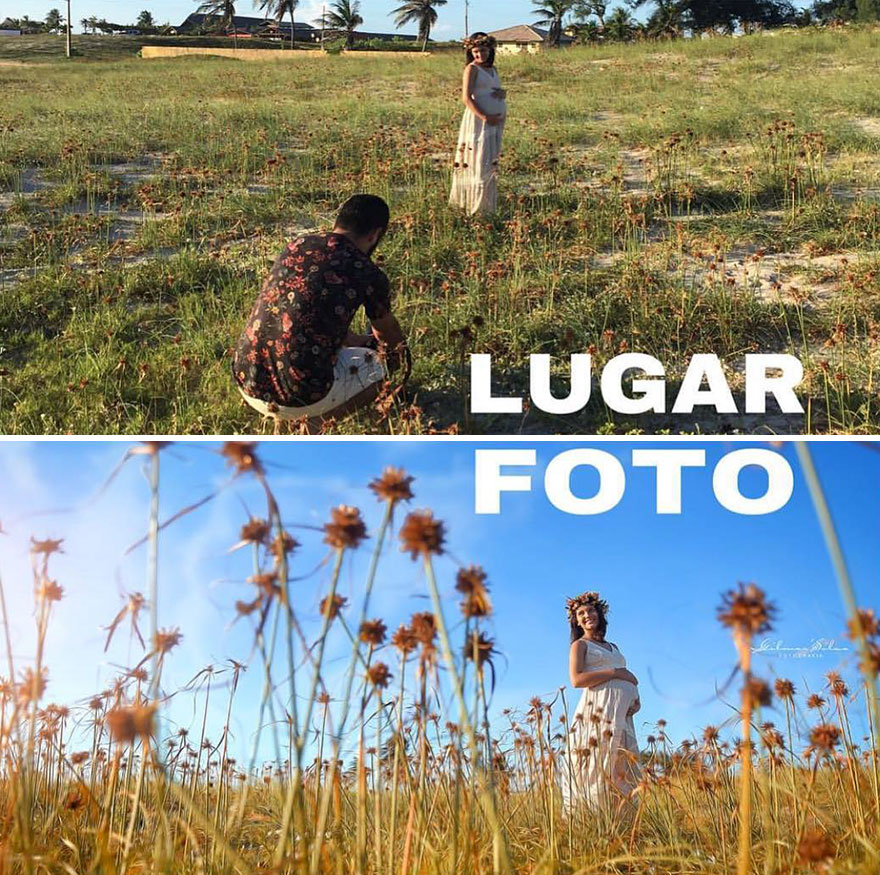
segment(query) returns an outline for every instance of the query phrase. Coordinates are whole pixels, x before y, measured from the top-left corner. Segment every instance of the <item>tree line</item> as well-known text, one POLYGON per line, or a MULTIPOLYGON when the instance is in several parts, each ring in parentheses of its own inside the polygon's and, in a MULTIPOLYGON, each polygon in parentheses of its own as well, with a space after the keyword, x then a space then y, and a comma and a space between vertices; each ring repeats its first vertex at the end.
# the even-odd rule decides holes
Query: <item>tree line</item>
MULTIPOLYGON (((80 27, 84 33, 119 34, 133 33, 144 34, 160 34, 172 31, 173 27, 168 23, 158 26, 149 10, 142 10, 134 24, 125 24, 110 22, 94 15, 80 20, 80 27)), ((61 34, 66 30, 66 20, 58 8, 52 8, 43 20, 35 20, 26 15, 18 18, 7 18, 3 24, 19 30, 24 34, 36 34, 40 33, 61 34)))
POLYGON ((609 11, 606 0, 533 0, 533 11, 541 18, 537 23, 548 28, 547 41, 552 45, 558 45, 564 33, 582 43, 605 41, 624 42, 639 38, 666 39, 710 33, 726 34, 748 33, 758 29, 794 26, 826 25, 837 22, 872 22, 880 18, 880 0, 815 0, 809 8, 797 9, 790 0, 629 0, 609 11), (637 21, 632 13, 644 7, 648 13, 644 21, 637 21))
MULTIPOLYGON (((790 0, 627 0, 609 11, 607 0, 533 0, 533 11, 539 18, 537 24, 548 28, 547 42, 557 46, 564 34, 584 44, 604 41, 625 42, 639 38, 668 39, 705 33, 729 34, 785 26, 825 25, 836 22, 871 22, 880 18, 880 0, 815 0, 809 8, 796 9, 790 0), (646 7, 647 15, 643 22, 635 19, 633 12, 646 7)), ((333 0, 314 24, 331 37, 343 40, 346 49, 353 46, 356 29, 363 24, 360 0, 333 0)), ((416 23, 423 51, 438 18, 437 8, 446 5, 447 0, 406 0, 390 12, 397 28, 416 23)), ((170 23, 158 27, 149 11, 143 10, 134 24, 118 24, 93 16, 81 19, 80 24, 85 33, 123 33, 160 34, 174 31, 170 23)), ((290 45, 294 47, 295 13, 300 0, 253 0, 253 5, 265 14, 267 23, 274 22, 276 29, 286 17, 290 19, 290 45)), ((196 10, 210 18, 216 28, 231 32, 235 38, 236 0, 204 0, 196 10)), ((24 33, 62 33, 66 23, 58 9, 51 9, 43 21, 32 20, 27 16, 6 19, 7 26, 17 27, 24 33)))

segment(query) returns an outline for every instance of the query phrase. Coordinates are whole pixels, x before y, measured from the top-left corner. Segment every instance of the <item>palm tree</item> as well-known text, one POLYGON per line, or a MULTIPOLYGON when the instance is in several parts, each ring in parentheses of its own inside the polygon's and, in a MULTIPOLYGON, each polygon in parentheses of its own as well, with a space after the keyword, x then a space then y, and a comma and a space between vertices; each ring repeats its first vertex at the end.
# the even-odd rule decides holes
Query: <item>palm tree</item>
POLYGON ((436 24, 438 16, 435 7, 445 5, 448 0, 406 0, 403 4, 389 13, 395 15, 395 27, 400 27, 413 22, 418 22, 419 38, 422 42, 422 51, 425 51, 431 28, 436 24))
POLYGON ((564 16, 574 7, 574 0, 533 0, 533 12, 543 17, 536 24, 549 26, 549 31, 547 39, 548 44, 553 47, 558 46, 562 30, 562 24, 564 16))
POLYGON ((635 31, 635 24, 633 19, 629 12, 622 7, 617 7, 613 11, 606 22, 605 31, 606 37, 614 41, 623 42, 629 41, 632 37, 635 31))
POLYGON ((279 26, 285 14, 289 14, 291 26, 290 48, 295 49, 294 39, 295 25, 294 16, 294 12, 299 4, 299 0, 254 0, 254 4, 262 11, 264 11, 267 17, 271 14, 274 18, 276 26, 279 26))
POLYGON ((602 30, 598 22, 591 20, 575 24, 574 33, 576 39, 579 44, 591 44, 598 43, 602 37, 602 30))
POLYGON ((317 21, 323 28, 345 33, 345 49, 351 49, 354 42, 354 33, 356 28, 363 23, 363 19, 359 13, 360 7, 360 0, 335 0, 330 7, 317 21))
POLYGON ((233 31, 234 45, 237 49, 237 33, 234 21, 235 13, 235 0, 206 0, 198 7, 197 12, 205 14, 206 16, 220 18, 224 26, 227 30, 231 27, 233 31))
POLYGON ((577 21, 586 23, 590 16, 593 15, 598 19, 599 29, 604 29, 604 20, 607 4, 604 0, 575 0, 573 11, 577 21))
POLYGON ((48 32, 53 34, 60 33, 64 26, 64 21, 59 10, 56 7, 50 10, 46 16, 44 24, 45 28, 48 32))
POLYGON ((18 27, 22 34, 31 33, 38 33, 42 31, 43 27, 43 23, 38 21, 31 20, 28 15, 24 15, 18 19, 18 27))
POLYGON ((676 38, 682 36, 684 29, 684 15, 681 3, 676 0, 655 0, 656 8, 646 22, 645 27, 648 35, 654 38, 676 38))

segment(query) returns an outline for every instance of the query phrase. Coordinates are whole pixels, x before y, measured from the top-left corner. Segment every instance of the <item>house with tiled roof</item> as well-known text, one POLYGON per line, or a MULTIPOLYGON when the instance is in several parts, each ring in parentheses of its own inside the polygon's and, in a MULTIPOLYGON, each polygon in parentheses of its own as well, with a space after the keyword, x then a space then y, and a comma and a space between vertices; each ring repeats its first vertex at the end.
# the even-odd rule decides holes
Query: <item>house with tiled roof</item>
MULTIPOLYGON (((549 30, 535 25, 517 25, 499 30, 493 31, 489 34, 495 38, 498 52, 507 54, 516 53, 536 53, 549 48, 548 38, 549 30)), ((560 47, 571 45, 574 41, 569 35, 561 34, 559 42, 560 47)))

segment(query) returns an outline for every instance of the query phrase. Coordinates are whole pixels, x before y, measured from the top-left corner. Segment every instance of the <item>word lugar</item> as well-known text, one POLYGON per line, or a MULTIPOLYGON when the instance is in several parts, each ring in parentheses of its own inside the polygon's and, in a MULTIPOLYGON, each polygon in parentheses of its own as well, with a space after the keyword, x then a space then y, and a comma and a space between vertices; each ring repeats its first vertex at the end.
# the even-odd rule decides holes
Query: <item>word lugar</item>
MULTIPOLYGON (((666 413, 666 379, 664 366, 655 358, 644 353, 626 353, 611 358, 602 370, 599 382, 602 399, 612 410, 623 414, 666 413), (639 371, 645 376, 634 376, 631 382, 631 395, 624 393, 625 378, 630 371, 639 371)), ((803 379, 803 366, 799 359, 789 354, 746 354, 745 359, 745 413, 766 413, 767 395, 773 395, 783 413, 804 413, 803 408, 794 391, 803 379)), ((690 360, 671 409, 672 414, 690 414, 697 406, 714 408, 718 414, 739 412, 718 356, 714 354, 695 354, 690 360)), ((550 384, 550 355, 533 353, 529 358, 531 402, 540 410, 554 414, 570 414, 582 410, 589 401, 591 393, 591 355, 573 353, 570 358, 570 392, 565 398, 554 397, 550 384)), ((522 414, 524 400, 520 397, 497 397, 492 395, 491 355, 473 353, 470 358, 471 376, 471 412, 522 414)))

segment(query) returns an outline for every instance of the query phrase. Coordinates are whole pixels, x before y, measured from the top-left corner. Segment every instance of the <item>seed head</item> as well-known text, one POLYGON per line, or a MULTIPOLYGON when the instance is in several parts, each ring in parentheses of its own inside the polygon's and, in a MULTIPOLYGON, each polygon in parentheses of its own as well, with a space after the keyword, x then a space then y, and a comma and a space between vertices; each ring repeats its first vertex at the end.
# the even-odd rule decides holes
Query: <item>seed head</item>
POLYGON ((64 539, 51 539, 37 540, 31 537, 31 547, 30 552, 35 555, 41 555, 45 557, 57 552, 63 552, 61 545, 64 539))
POLYGON ((777 678, 774 684, 774 690, 777 697, 778 698, 783 701, 791 701, 795 694, 795 686, 791 680, 781 678, 777 678))
POLYGON ((826 723, 818 725, 812 728, 810 732, 810 747, 823 753, 831 753, 835 747, 839 744, 840 738, 840 730, 836 725, 826 723))
POLYGON ((463 655, 466 660, 472 660, 476 662, 477 668, 481 670, 486 663, 492 664, 492 656, 497 652, 494 648, 494 640, 486 636, 484 633, 473 630, 469 638, 465 643, 463 649, 463 655))
POLYGON ((802 865, 809 866, 815 863, 820 863, 833 858, 836 852, 836 846, 832 839, 822 829, 810 829, 804 833, 798 845, 797 855, 798 863, 802 865))
POLYGON ((340 505, 331 509, 331 521, 324 526, 325 537, 323 541, 336 549, 356 549, 367 536, 365 524, 362 520, 358 509, 350 506, 340 505))
POLYGON ((409 552, 413 561, 420 556, 425 557, 442 554, 445 537, 444 525, 440 520, 435 520, 430 510, 411 512, 407 517, 400 531, 403 552, 409 552))
POLYGON ((385 468, 381 476, 370 483, 369 487, 376 495, 379 500, 388 502, 394 505, 401 501, 409 501, 413 496, 411 485, 414 478, 405 474, 404 469, 398 469, 390 466, 385 468))
POLYGON ((772 603, 767 601, 765 593, 753 583, 746 584, 738 583, 738 589, 730 590, 723 595, 721 605, 718 610, 718 619, 723 625, 733 629, 735 633, 750 637, 770 630, 776 609, 772 603))
POLYGON ((153 719, 156 709, 155 704, 114 708, 107 712, 106 717, 108 727, 112 738, 116 741, 122 743, 132 743, 138 738, 147 739, 153 732, 153 719))
POLYGON ((848 694, 848 689, 846 684, 838 673, 833 671, 827 673, 828 686, 832 694, 836 697, 846 697, 848 694))
POLYGON ((319 608, 321 615, 331 620, 335 619, 339 613, 347 604, 347 599, 338 595, 324 597, 321 601, 319 608))
POLYGON ((380 618, 368 621, 364 621, 360 628, 359 636, 361 641, 374 647, 380 646, 385 642, 387 629, 386 625, 380 618))
POLYGON ((252 544, 266 544, 270 531, 270 524, 265 520, 257 518, 251 518, 248 522, 243 525, 240 532, 240 541, 252 544))
POLYGON ((44 667, 38 676, 32 668, 26 668, 22 674, 22 680, 18 687, 18 695, 19 703, 24 707, 37 702, 41 699, 45 692, 47 684, 47 671, 44 667))
POLYGON ((425 647, 433 647, 434 641, 437 635, 437 629, 435 617, 432 612, 421 612, 413 615, 411 619, 411 626, 412 632, 416 639, 425 647))
POLYGON ((464 595, 461 605, 461 610, 465 617, 485 617, 491 613, 491 602, 486 585, 486 575, 482 568, 472 565, 458 570, 456 581, 456 590, 464 595))
POLYGON ((163 655, 169 653, 174 647, 178 646, 182 639, 182 635, 179 628, 175 627, 170 629, 162 629, 157 631, 156 636, 156 651, 163 655))
POLYGON ((248 472, 252 472, 260 476, 265 472, 255 452, 257 443, 250 441, 229 441, 224 444, 221 454, 226 458, 228 464, 236 469, 236 475, 248 472))
POLYGON ((277 562, 280 562, 282 555, 288 555, 299 547, 299 542, 287 532, 285 531, 275 537, 271 545, 271 551, 277 562))
POLYGON ((392 645, 405 657, 416 648, 418 641, 411 627, 401 624, 397 630, 392 636, 391 641, 392 645))
POLYGON ((807 698, 807 707, 810 709, 820 709, 825 707, 826 701, 821 695, 813 693, 807 698))
POLYGON ((37 590, 37 595, 39 600, 44 601, 55 602, 60 601, 63 596, 63 589, 56 581, 44 580, 37 590))
POLYGON ((848 637, 853 640, 863 637, 872 638, 880 634, 880 622, 873 609, 858 608, 856 617, 852 619, 848 622, 848 637))
POLYGON ((743 702, 750 707, 757 705, 764 707, 769 707, 772 701, 772 694, 769 685, 763 680, 754 676, 750 676, 742 691, 743 702))
POLYGON ((367 672, 367 677, 369 681, 374 687, 381 688, 386 688, 393 676, 389 671, 388 666, 380 661, 371 665, 367 672))

